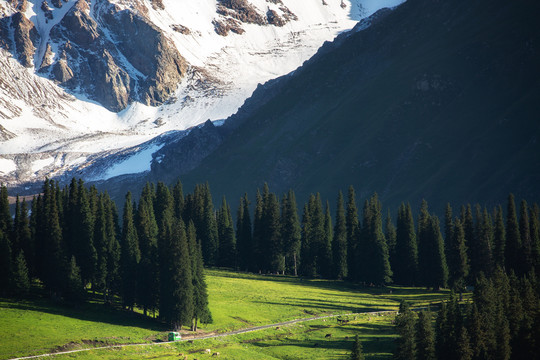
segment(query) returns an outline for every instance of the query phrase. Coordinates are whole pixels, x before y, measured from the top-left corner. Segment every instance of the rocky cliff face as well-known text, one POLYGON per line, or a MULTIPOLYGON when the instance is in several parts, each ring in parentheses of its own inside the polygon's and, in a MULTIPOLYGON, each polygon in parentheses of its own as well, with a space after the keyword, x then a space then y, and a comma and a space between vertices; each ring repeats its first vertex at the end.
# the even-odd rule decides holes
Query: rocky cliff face
POLYGON ((40 3, 39 11, 43 12, 45 21, 40 30, 25 15, 27 1, 15 0, 11 2, 12 14, 3 18, 0 25, 0 45, 13 53, 22 65, 29 68, 35 66, 38 72, 49 77, 70 91, 81 92, 110 110, 115 112, 123 110, 134 100, 153 106, 163 104, 176 89, 187 69, 187 63, 163 32, 149 21, 145 16, 144 5, 136 6, 131 9, 123 8, 106 0, 71 0, 65 4, 61 1, 52 2, 54 8, 50 7, 46 1, 40 3), (56 10, 64 7, 70 7, 68 11, 56 10))

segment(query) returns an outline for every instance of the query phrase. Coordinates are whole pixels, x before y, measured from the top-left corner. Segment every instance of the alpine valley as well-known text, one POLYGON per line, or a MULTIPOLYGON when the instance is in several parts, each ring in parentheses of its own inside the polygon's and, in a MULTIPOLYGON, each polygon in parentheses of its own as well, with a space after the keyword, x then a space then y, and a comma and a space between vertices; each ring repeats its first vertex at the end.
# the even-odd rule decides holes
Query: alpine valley
POLYGON ((323 198, 334 199, 338 191, 352 184, 363 199, 376 191, 386 205, 395 206, 403 199, 417 205, 423 197, 438 211, 446 200, 492 205, 510 193, 533 200, 539 200, 540 162, 540 39, 539 4, 533 1, 395 0, 378 1, 304 0, 90 0, 46 1, 0 0, 0 62, 0 181, 22 191, 35 192, 45 176, 65 181, 75 176, 97 184, 119 200, 126 191, 147 181, 174 182, 179 177, 187 188, 207 180, 215 193, 234 200, 266 183, 277 193, 293 188, 301 202, 311 193, 320 192, 323 198))

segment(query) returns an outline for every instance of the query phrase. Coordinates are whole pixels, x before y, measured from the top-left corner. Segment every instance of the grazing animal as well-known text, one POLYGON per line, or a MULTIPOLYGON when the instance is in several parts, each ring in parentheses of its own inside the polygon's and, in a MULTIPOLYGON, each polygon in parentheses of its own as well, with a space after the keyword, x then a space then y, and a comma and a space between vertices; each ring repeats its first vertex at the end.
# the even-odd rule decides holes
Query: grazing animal
POLYGON ((331 338, 332 336, 332 334, 327 334, 326 333, 325 338, 331 338))

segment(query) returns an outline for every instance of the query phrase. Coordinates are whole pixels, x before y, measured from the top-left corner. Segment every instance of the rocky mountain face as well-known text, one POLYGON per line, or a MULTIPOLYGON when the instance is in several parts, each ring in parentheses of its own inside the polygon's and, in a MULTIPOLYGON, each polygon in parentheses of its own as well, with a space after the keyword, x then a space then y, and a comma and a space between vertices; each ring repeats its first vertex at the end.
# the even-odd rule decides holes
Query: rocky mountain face
MULTIPOLYGON (((163 135, 195 129, 208 120, 221 121, 235 112, 259 84, 292 71, 313 55, 322 44, 381 7, 398 5, 404 0, 304 0, 142 0, 0 0, 0 165, 0 181, 11 186, 41 182, 45 176, 59 178, 72 174, 100 178, 99 169, 103 164, 101 180, 112 174, 105 166, 114 167, 114 155, 122 163, 129 153, 146 152, 144 145, 163 135), (108 161, 98 161, 101 156, 108 161)), ((149 147, 153 152, 165 143, 158 145, 149 147)))
POLYGON ((67 3, 56 0, 51 8, 45 0, 41 4, 39 10, 45 14, 45 23, 40 33, 24 13, 29 4, 22 0, 13 4, 13 15, 2 18, 1 35, 5 48, 13 49, 22 65, 36 68, 40 74, 47 76, 68 90, 82 92, 111 111, 119 111, 125 109, 130 102, 137 101, 153 106, 163 104, 176 89, 187 68, 187 63, 167 37, 152 23, 146 18, 144 5, 130 9, 123 9, 118 5, 105 0, 90 2, 86 0, 73 0, 67 3))
POLYGON ((484 0, 473 3, 466 1, 409 0, 395 10, 378 13, 368 28, 365 23, 322 48, 319 53, 293 74, 260 87, 237 114, 226 121, 223 131, 227 133, 220 145, 193 169, 185 173, 175 172, 175 156, 165 157, 153 168, 157 174, 179 174, 187 189, 198 183, 208 181, 217 197, 225 194, 232 203, 246 191, 252 193, 266 181, 277 194, 294 188, 300 203, 311 193, 320 192, 323 198, 334 200, 338 191, 354 185, 360 198, 366 198, 376 191, 387 206, 394 210, 401 201, 409 201, 416 208, 424 197, 441 216, 447 200, 457 207, 469 201, 491 206, 504 201, 511 191, 518 197, 536 201, 540 200, 540 127, 537 101, 540 97, 540 25, 535 16, 540 10, 539 3, 522 1, 514 2, 484 0))

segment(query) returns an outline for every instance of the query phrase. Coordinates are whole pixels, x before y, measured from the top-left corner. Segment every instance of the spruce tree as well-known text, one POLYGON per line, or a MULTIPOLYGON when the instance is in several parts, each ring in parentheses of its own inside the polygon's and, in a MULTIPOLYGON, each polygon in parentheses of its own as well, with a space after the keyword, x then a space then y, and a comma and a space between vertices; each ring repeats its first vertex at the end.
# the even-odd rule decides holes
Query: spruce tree
POLYGON ((156 222, 159 218, 158 229, 158 252, 159 274, 159 314, 162 319, 169 322, 174 305, 171 297, 173 285, 171 282, 172 276, 171 272, 174 260, 171 249, 173 237, 173 226, 175 222, 172 196, 168 188, 162 183, 158 183, 156 194, 155 210, 156 214, 156 222))
POLYGON ((6 295, 10 289, 10 281, 12 277, 12 271, 11 267, 12 263, 12 256, 11 243, 9 238, 1 228, 0 231, 0 294, 6 295))
POLYGON ((166 314, 167 322, 178 332, 183 325, 192 323, 194 308, 193 288, 191 262, 189 255, 189 251, 186 234, 183 222, 180 220, 173 223, 169 249, 171 258, 169 275, 170 277, 168 282, 170 287, 165 295, 170 298, 168 302, 171 306, 166 314))
POLYGON ((295 195, 293 191, 289 190, 287 194, 283 198, 281 206, 281 235, 283 240, 285 251, 286 270, 290 273, 296 276, 298 275, 298 260, 300 251, 301 239, 301 229, 297 211, 297 207, 295 195))
POLYGON ((519 229, 520 236, 521 242, 521 257, 522 261, 521 264, 522 269, 522 273, 525 274, 532 270, 536 259, 533 258, 533 245, 531 237, 530 223, 529 218, 529 209, 526 201, 522 200, 520 204, 519 229))
POLYGON ((123 305, 133 310, 137 295, 138 272, 137 271, 141 256, 139 246, 137 233, 134 222, 133 206, 131 193, 128 192, 125 199, 125 203, 123 213, 123 225, 121 245, 121 257, 120 262, 122 281, 122 297, 123 305))
POLYGON ((20 250, 18 255, 15 260, 13 268, 12 282, 12 286, 14 291, 16 295, 23 297, 28 293, 30 286, 30 282, 28 269, 26 261, 23 250, 20 250))
POLYGON ((32 235, 29 222, 29 216, 27 204, 24 199, 20 202, 20 206, 16 206, 16 210, 14 222, 14 228, 16 240, 18 244, 19 250, 23 251, 25 257, 25 261, 28 267, 29 276, 35 260, 35 249, 34 245, 32 241, 32 235))
POLYGON ((75 240, 75 249, 74 253, 81 271, 81 278, 85 286, 92 281, 96 272, 97 262, 97 253, 93 240, 94 230, 93 205, 91 200, 92 194, 85 188, 82 180, 79 180, 78 187, 79 200, 77 217, 76 230, 77 234, 75 240))
POLYGON ((396 233, 396 245, 395 258, 393 262, 394 280, 397 284, 404 285, 413 285, 418 284, 417 276, 418 272, 418 248, 412 212, 411 208, 409 204, 405 205, 403 203, 399 206, 396 233))
POLYGON ((385 221, 385 236, 387 244, 389 254, 390 264, 391 269, 392 267, 392 263, 395 256, 397 238, 397 234, 396 227, 393 223, 389 208, 387 214, 385 221))
POLYGON ((358 267, 358 253, 360 226, 359 228, 358 210, 356 204, 356 195, 353 186, 351 185, 348 190, 348 194, 346 216, 347 242, 347 257, 348 277, 352 280, 359 280, 358 267))
POLYGON ((218 213, 217 223, 218 233, 219 252, 218 257, 218 265, 235 269, 237 265, 236 240, 230 208, 224 195, 222 202, 222 206, 218 213))
POLYGON ((504 223, 502 207, 498 206, 495 212, 495 221, 493 243, 493 261, 494 267, 505 267, 505 256, 506 236, 506 232, 504 223))
POLYGON ((216 265, 218 258, 219 242, 217 225, 213 203, 209 185, 206 183, 203 187, 202 199, 203 203, 202 210, 203 208, 202 220, 200 226, 200 228, 196 226, 197 230, 200 232, 200 236, 205 264, 210 265, 208 266, 216 265))
POLYGON ((418 318, 416 326, 416 347, 417 351, 416 358, 419 360, 435 360, 435 337, 433 328, 431 322, 431 315, 427 312, 423 311, 418 314, 418 318))
POLYGON ((184 198, 183 188, 182 184, 180 180, 178 180, 174 186, 172 191, 173 195, 174 203, 174 212, 175 218, 179 220, 184 218, 185 203, 184 198))
POLYGON ((471 258, 471 271, 474 278, 476 278, 481 271, 486 275, 490 275, 493 270, 492 254, 493 232, 493 227, 491 219, 486 209, 481 214, 478 210, 475 242, 469 246, 473 247, 470 252, 474 258, 471 258))
POLYGON ((46 180, 43 189, 43 210, 41 214, 42 218, 40 226, 42 233, 41 241, 43 242, 39 254, 43 258, 42 267, 40 270, 44 284, 53 296, 60 295, 64 286, 64 276, 67 265, 65 255, 65 247, 63 242, 62 231, 60 224, 55 184, 51 180, 46 180))
POLYGON ((462 291, 466 283, 469 273, 469 263, 467 247, 465 241, 465 233, 461 219, 456 219, 454 223, 454 228, 452 232, 452 236, 447 245, 447 256, 449 272, 449 278, 451 286, 458 290, 462 291))
POLYGON ((92 283, 94 288, 106 293, 107 283, 107 271, 108 243, 105 207, 103 195, 100 195, 98 201, 97 212, 95 216, 94 231, 93 239, 97 253, 97 262, 96 271, 92 283))
MULTIPOLYGON (((301 255, 300 272, 299 270, 301 276, 312 277, 316 276, 316 265, 315 261, 314 252, 315 245, 313 241, 313 225, 312 214, 308 204, 305 204, 304 207, 302 219, 301 246, 301 255)), ((310 198, 315 196, 312 194, 310 198)))
POLYGON ((419 245, 422 249, 419 257, 420 271, 423 272, 424 285, 437 290, 441 287, 446 287, 448 279, 448 269, 446 261, 446 257, 444 251, 444 244, 440 230, 438 217, 434 216, 430 216, 427 220, 426 228, 422 230, 422 241, 419 245))
POLYGON ((350 359, 353 360, 363 360, 365 359, 362 348, 362 345, 359 339, 359 338, 358 334, 357 336, 356 334, 355 339, 351 353, 350 359))
POLYGON ((144 316, 149 311, 154 312, 157 308, 159 300, 159 270, 158 227, 154 211, 154 190, 148 182, 142 191, 138 206, 137 213, 135 217, 135 225, 137 232, 141 257, 138 268, 138 302, 143 308, 144 316))
POLYGON ((193 287, 193 302, 194 306, 193 311, 193 318, 191 324, 191 330, 196 332, 199 320, 202 323, 212 323, 213 321, 212 316, 208 307, 208 301, 207 286, 205 281, 202 254, 200 245, 196 239, 196 231, 193 223, 191 220, 188 225, 187 234, 188 244, 191 260, 192 279, 193 287))
POLYGON ((435 234, 430 234, 431 216, 428 211, 428 205, 426 200, 422 200, 421 206, 418 219, 417 233, 418 253, 419 275, 419 284, 426 286, 429 286, 429 277, 431 276, 430 272, 432 272, 434 251, 433 240, 432 238, 435 234))
POLYGON ((325 207, 324 224, 324 238, 320 248, 319 258, 318 265, 318 272, 323 278, 330 279, 332 276, 332 251, 333 233, 332 222, 328 200, 325 207))
POLYGON ((336 216, 332 246, 332 251, 333 259, 332 263, 333 267, 333 276, 337 279, 344 279, 348 277, 347 260, 347 230, 343 196, 341 190, 338 195, 336 211, 336 216))
POLYGON ((518 223, 514 198, 513 194, 510 194, 508 198, 507 210, 506 233, 505 262, 507 271, 514 270, 518 275, 522 275, 521 268, 522 270, 521 264, 523 260, 521 254, 521 240, 518 223))
MULTIPOLYGON (((0 231, 6 236, 11 237, 11 233, 13 224, 12 223, 12 219, 9 207, 9 202, 8 191, 6 186, 2 184, 0 187, 0 231)), ((11 243, 11 238, 10 241, 11 243)))
POLYGON ((470 341, 470 337, 466 327, 463 326, 460 331, 459 336, 458 346, 456 350, 458 360, 472 360, 473 358, 473 351, 471 348, 470 341))
POLYGON ((382 227, 382 207, 376 192, 366 203, 364 211, 364 218, 362 232, 362 255, 360 258, 364 269, 362 277, 367 283, 383 284, 391 282, 392 272, 390 268, 389 255, 388 249, 382 227))
POLYGON ((405 302, 402 302, 395 320, 395 324, 398 335, 396 342, 396 346, 394 350, 394 359, 399 360, 415 360, 417 352, 416 346, 415 329, 416 322, 414 313, 410 309, 409 305, 405 302))
POLYGON ((247 192, 240 200, 237 216, 236 232, 237 238, 238 266, 240 270, 245 271, 251 269, 251 262, 253 255, 252 232, 252 227, 249 209, 249 202, 247 192))
POLYGON ((254 215, 253 226, 252 247, 251 270, 253 272, 262 272, 262 253, 261 249, 263 240, 263 197, 258 189, 257 191, 254 215))
POLYGON ((283 273, 285 269, 285 262, 283 248, 283 242, 281 237, 280 208, 276 195, 265 191, 266 196, 264 197, 263 208, 263 220, 262 218, 263 234, 261 248, 265 250, 265 255, 266 259, 264 262, 266 270, 275 273, 283 273))
POLYGON ((80 271, 79 267, 77 266, 75 257, 72 256, 67 269, 67 273, 65 287, 65 296, 67 300, 74 302, 82 302, 84 298, 84 286, 81 278, 80 271))

